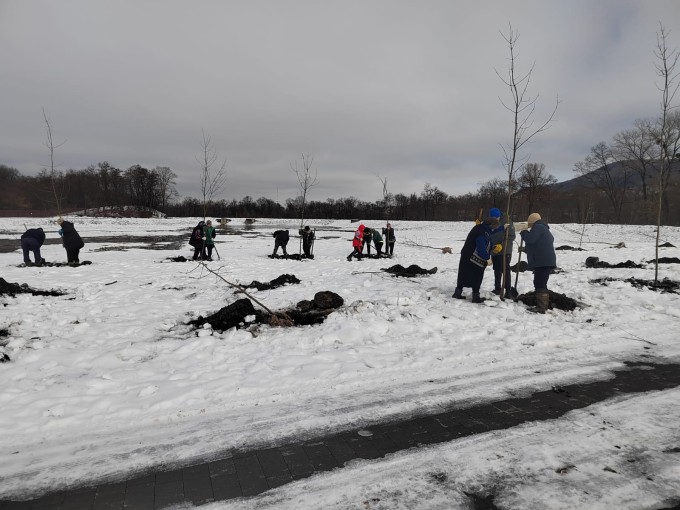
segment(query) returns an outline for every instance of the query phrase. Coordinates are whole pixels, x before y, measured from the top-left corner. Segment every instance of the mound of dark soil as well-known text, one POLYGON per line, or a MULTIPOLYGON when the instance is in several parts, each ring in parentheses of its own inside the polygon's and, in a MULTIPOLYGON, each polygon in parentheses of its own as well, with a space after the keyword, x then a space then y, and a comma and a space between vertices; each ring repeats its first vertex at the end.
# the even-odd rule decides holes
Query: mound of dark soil
POLYGON ((192 260, 185 257, 180 255, 180 256, 166 258, 166 260, 168 260, 174 262, 187 262, 192 260))
POLYGON ((33 295, 44 296, 61 296, 66 293, 53 290, 47 291, 34 289, 25 284, 12 283, 8 282, 2 278, 0 278, 0 295, 8 295, 13 297, 17 294, 25 293, 29 293, 33 295))
POLYGON ((310 255, 308 258, 305 254, 299 255, 301 254, 275 255, 271 254, 267 256, 269 257, 267 258, 277 259, 281 259, 294 260, 299 261, 307 259, 314 259, 314 255, 310 255))
POLYGON ((660 281, 655 285, 653 280, 638 279, 638 278, 619 279, 608 277, 606 278, 602 278, 590 280, 590 283, 596 284, 607 285, 608 282, 617 281, 624 281, 629 283, 636 288, 646 288, 650 290, 657 291, 664 293, 669 293, 680 294, 680 283, 666 278, 660 281))
MULTIPOLYGON (((660 257, 658 260, 659 263, 663 263, 676 264, 680 263, 680 258, 674 257, 660 257)), ((654 262, 653 260, 649 262, 654 262)))
POLYGON ((518 272, 518 267, 519 265, 519 272, 524 272, 528 270, 528 263, 525 261, 520 261, 518 265, 517 262, 515 265, 510 266, 511 273, 512 272, 518 272))
POLYGON ((271 315, 264 311, 256 310, 250 300, 246 298, 240 299, 205 318, 200 316, 188 324, 201 327, 208 322, 214 330, 224 331, 233 327, 244 328, 257 324, 267 324, 284 327, 318 324, 322 323, 328 315, 345 302, 341 296, 329 291, 317 292, 312 301, 301 301, 296 308, 279 311, 271 315), (247 316, 251 316, 252 320, 246 322, 247 316))
POLYGON ((22 263, 18 267, 76 267, 86 265, 91 265, 93 262, 85 260, 74 266, 72 266, 66 262, 44 262, 39 265, 32 264, 28 265, 22 263))
POLYGON ((10 362, 10 357, 5 353, 4 352, 0 352, 0 363, 10 362))
POLYGON ((660 247, 675 247, 674 245, 669 242, 667 242, 665 243, 658 246, 660 247))
POLYGON ((388 268, 382 268, 381 270, 399 277, 412 277, 422 275, 435 274, 439 268, 435 267, 428 270, 424 269, 417 265, 413 264, 406 268, 399 264, 392 266, 388 268))
POLYGON ((643 265, 635 263, 629 259, 625 262, 614 264, 607 263, 602 261, 597 257, 592 256, 587 258, 585 262, 586 267, 591 268, 642 268, 643 265))
POLYGON ((283 274, 267 283, 263 283, 254 280, 249 284, 242 287, 247 288, 254 288, 260 291, 264 290, 268 290, 277 288, 287 284, 297 284, 301 283, 299 279, 294 275, 287 274, 283 274))
MULTIPOLYGON (((551 291, 549 291, 550 297, 550 309, 557 309, 567 311, 574 311, 578 306, 577 301, 565 295, 551 291)), ((518 300, 528 306, 536 306, 537 304, 535 291, 533 291, 519 296, 518 300)))
POLYGON ((574 251, 585 251, 585 250, 581 248, 573 247, 566 245, 565 245, 555 248, 555 250, 574 251))

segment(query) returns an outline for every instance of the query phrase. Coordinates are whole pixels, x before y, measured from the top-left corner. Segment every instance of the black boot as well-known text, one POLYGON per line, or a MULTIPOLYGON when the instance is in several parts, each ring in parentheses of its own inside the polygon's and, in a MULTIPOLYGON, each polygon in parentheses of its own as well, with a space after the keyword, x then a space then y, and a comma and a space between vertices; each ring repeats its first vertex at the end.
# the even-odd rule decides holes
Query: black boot
POLYGON ((483 303, 485 300, 486 299, 479 296, 481 295, 477 292, 478 293, 473 292, 472 302, 475 303, 483 303))
POLYGON ((462 300, 466 299, 465 296, 462 295, 462 288, 458 287, 457 286, 452 297, 456 299, 462 299, 462 300))

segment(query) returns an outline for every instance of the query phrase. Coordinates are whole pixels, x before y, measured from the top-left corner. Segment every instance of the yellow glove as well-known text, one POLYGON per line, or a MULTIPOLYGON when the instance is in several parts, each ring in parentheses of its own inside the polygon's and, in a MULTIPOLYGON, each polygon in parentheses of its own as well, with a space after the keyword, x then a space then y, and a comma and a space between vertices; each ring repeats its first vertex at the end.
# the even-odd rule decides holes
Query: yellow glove
POLYGON ((481 224, 481 220, 480 219, 476 219, 475 221, 475 225, 479 225, 481 224))
POLYGON ((499 254, 503 249, 503 247, 501 243, 494 245, 492 250, 492 254, 495 255, 499 254))

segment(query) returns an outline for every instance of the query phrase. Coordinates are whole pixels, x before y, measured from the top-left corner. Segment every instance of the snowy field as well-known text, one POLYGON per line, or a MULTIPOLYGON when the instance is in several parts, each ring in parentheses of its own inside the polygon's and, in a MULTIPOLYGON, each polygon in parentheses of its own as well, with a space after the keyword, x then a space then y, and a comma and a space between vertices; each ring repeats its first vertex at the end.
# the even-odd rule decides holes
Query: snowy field
MULTIPOLYGON (((302 283, 253 294, 270 309, 288 308, 324 289, 338 293, 346 302, 321 325, 290 328, 260 327, 258 332, 195 330, 185 324, 191 319, 211 313, 243 296, 193 262, 169 262, 168 257, 191 256, 189 244, 158 250, 133 237, 188 235, 199 219, 70 219, 87 243, 79 259, 93 262, 79 267, 22 267, 18 240, 25 227, 43 227, 49 239, 59 239, 55 224, 23 218, 0 218, 0 240, 16 239, 17 251, 0 254, 0 277, 38 289, 65 291, 64 297, 0 296, 1 351, 12 361, 0 364, 0 499, 34 497, 45 491, 122 478, 149 468, 192 463, 236 449, 260 447, 442 409, 439 405, 467 406, 567 384, 605 378, 626 360, 680 361, 680 295, 633 288, 624 278, 653 279, 653 263, 639 269, 588 269, 583 262, 590 255, 610 263, 650 261, 654 256, 654 227, 588 225, 581 240, 581 225, 551 225, 556 245, 582 246, 586 251, 557 251, 559 273, 552 276, 549 287, 582 303, 575 312, 553 310, 542 316, 528 312, 526 306, 492 296, 493 272, 487 268, 481 294, 489 299, 483 305, 453 299, 460 247, 473 223, 393 222, 397 238, 394 259, 347 261, 355 225, 345 221, 310 221, 317 234, 313 261, 271 260, 274 230, 285 227, 296 233, 299 224, 282 220, 259 220, 252 226, 237 218, 216 239, 221 260, 208 263, 227 280, 240 283, 267 282, 283 274, 294 274, 302 283), (379 270, 397 264, 439 268, 436 274, 410 279, 393 277, 379 270), (604 277, 617 278, 606 286, 588 281, 604 277), (452 255, 433 248, 453 247, 452 255)), ((252 499, 216 504, 207 508, 279 508, 434 509, 469 508, 464 492, 495 493, 498 508, 662 508, 680 501, 680 388, 643 395, 625 396, 570 413, 561 419, 534 423, 397 454, 373 461, 355 461, 345 468, 294 483, 252 499)), ((58 244, 45 244, 42 255, 49 261, 66 262, 65 250, 58 244)), ((661 240, 680 247, 680 227, 663 227, 661 240)), ((680 281, 679 264, 662 264, 659 277, 680 281)), ((519 292, 533 291, 531 273, 519 275, 519 292)), ((680 257, 680 248, 660 248, 661 257, 680 257)), ((288 244, 289 253, 298 253, 297 235, 288 244)), ((382 228, 382 222, 368 222, 366 226, 382 228)))

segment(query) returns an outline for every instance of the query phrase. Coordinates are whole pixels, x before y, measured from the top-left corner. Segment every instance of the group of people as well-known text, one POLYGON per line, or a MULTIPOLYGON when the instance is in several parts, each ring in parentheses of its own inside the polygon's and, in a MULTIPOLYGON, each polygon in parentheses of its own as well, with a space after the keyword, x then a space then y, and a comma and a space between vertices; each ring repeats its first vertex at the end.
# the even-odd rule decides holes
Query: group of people
POLYGON ((189 243, 194 249, 192 260, 197 260, 212 261, 212 254, 215 247, 214 239, 217 235, 216 230, 212 225, 212 221, 210 220, 205 221, 201 220, 193 229, 189 243))
POLYGON ((354 256, 359 260, 363 259, 363 252, 365 247, 367 257, 371 257, 371 243, 373 243, 376 251, 375 258, 380 258, 383 254, 382 248, 385 243, 385 256, 391 257, 393 255, 396 238, 392 225, 388 222, 385 228, 382 229, 382 233, 376 229, 367 227, 361 223, 356 230, 352 241, 353 246, 353 250, 347 258, 350 262, 354 256))
MULTIPOLYGON (((480 295, 480 289, 487 265, 492 265, 494 273, 494 294, 504 294, 513 298, 517 297, 517 291, 512 285, 510 271, 513 244, 516 237, 516 227, 512 221, 504 224, 501 220, 503 215, 499 209, 493 207, 485 220, 478 219, 475 226, 471 229, 461 250, 456 288, 452 297, 459 299, 466 299, 462 292, 465 287, 472 289, 472 302, 481 303, 485 300, 480 295)), ((543 314, 549 307, 549 292, 547 286, 550 275, 556 266, 556 257, 553 238, 549 226, 538 213, 530 213, 526 223, 517 224, 522 241, 519 249, 527 254, 527 266, 534 274, 533 280, 537 306, 532 310, 543 314)))
MULTIPOLYGON (((43 228, 39 228, 27 229, 21 237, 21 246, 23 253, 23 258, 25 266, 41 266, 47 262, 42 256, 40 250, 45 241, 46 237, 43 228), (31 261, 30 255, 32 251, 35 261, 31 261)), ((67 221, 60 217, 54 221, 61 227, 58 232, 62 240, 62 244, 66 251, 68 265, 76 266, 80 263, 79 256, 80 251, 84 246, 84 242, 76 230, 72 222, 67 221)))

